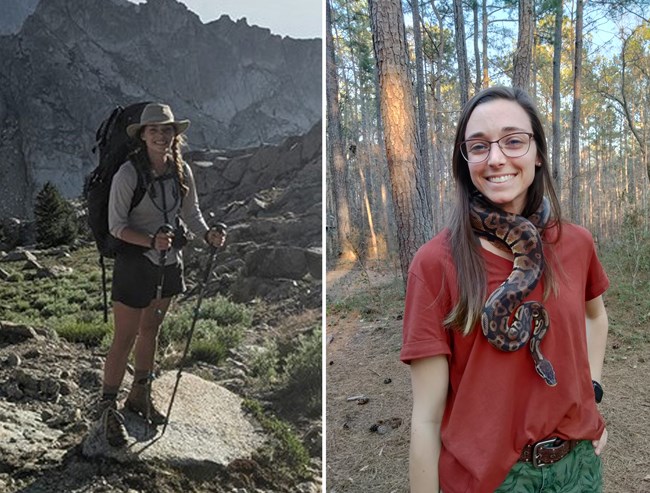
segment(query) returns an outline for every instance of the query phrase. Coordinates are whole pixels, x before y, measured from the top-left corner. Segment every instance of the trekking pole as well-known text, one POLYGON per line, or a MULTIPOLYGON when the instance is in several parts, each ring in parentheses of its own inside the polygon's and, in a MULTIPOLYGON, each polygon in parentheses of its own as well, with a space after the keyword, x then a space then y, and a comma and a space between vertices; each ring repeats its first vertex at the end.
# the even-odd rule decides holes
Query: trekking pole
MULTIPOLYGON (((163 314, 161 307, 162 293, 165 277, 165 269, 168 249, 160 250, 159 265, 159 280, 156 289, 156 306, 155 315, 160 318, 162 318, 163 314)), ((151 397, 149 393, 151 391, 145 391, 145 433, 147 437, 149 434, 149 423, 151 416, 151 397)), ((169 224, 164 224, 154 233, 154 239, 159 233, 170 234, 174 232, 173 227, 169 224)), ((148 385, 151 385, 151 377, 149 377, 148 385)))
MULTIPOLYGON (((173 405, 179 384, 183 368, 184 368, 191 343, 196 323, 199 315, 201 305, 205 294, 206 288, 213 266, 214 261, 220 248, 210 245, 210 255, 203 274, 202 284, 201 284, 197 301, 183 354, 180 363, 174 387, 167 410, 165 422, 159 439, 164 435, 169 422, 171 410, 173 405)), ((223 234, 226 232, 226 226, 222 223, 217 223, 213 228, 223 234)))
MULTIPOLYGON (((165 275, 165 270, 167 254, 168 250, 166 249, 160 251, 159 272, 159 280, 158 284, 156 288, 156 293, 157 307, 155 313, 158 317, 162 317, 162 310, 160 306, 161 301, 162 297, 162 291, 164 283, 165 275)), ((173 233, 173 227, 169 224, 164 224, 157 230, 154 237, 161 233, 169 234, 173 233)))

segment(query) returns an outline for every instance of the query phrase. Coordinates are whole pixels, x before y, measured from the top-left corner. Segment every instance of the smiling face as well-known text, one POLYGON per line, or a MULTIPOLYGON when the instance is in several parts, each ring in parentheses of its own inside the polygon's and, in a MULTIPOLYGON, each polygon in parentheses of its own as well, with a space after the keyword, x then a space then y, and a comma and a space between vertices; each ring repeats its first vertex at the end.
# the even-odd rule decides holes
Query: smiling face
MULTIPOLYGON (((479 163, 467 164, 472 183, 488 200, 505 211, 521 214, 526 204, 527 192, 535 177, 535 166, 539 164, 535 140, 531 139, 529 151, 522 156, 514 158, 506 156, 495 142, 490 145, 490 151, 486 160, 479 163)), ((533 133, 531 122, 527 113, 517 102, 504 99, 496 99, 476 105, 467 122, 464 139, 479 139, 487 141, 495 141, 516 132, 533 133)))
POLYGON ((151 124, 144 126, 141 132, 141 138, 144 142, 149 153, 153 155, 164 155, 170 152, 172 143, 176 133, 173 124, 151 124))

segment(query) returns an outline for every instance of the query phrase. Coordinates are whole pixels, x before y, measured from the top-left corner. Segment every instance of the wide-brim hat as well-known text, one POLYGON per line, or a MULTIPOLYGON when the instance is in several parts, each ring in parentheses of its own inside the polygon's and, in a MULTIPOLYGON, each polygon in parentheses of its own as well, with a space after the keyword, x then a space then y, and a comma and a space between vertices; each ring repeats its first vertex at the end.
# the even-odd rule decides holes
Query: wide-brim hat
POLYGON ((190 120, 183 120, 175 121, 173 113, 169 105, 156 103, 152 103, 145 106, 140 118, 140 122, 128 125, 126 129, 127 134, 133 138, 137 136, 144 125, 161 125, 170 124, 174 126, 177 135, 186 131, 190 124, 190 120))

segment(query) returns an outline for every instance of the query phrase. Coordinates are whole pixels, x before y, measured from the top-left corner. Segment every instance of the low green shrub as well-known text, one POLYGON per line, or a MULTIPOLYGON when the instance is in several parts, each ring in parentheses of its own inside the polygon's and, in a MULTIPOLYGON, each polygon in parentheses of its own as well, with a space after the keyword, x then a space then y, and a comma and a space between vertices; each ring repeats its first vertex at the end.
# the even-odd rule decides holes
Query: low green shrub
POLYGON ((303 475, 306 471, 310 459, 308 451, 302 442, 291 429, 289 425, 273 416, 267 415, 259 402, 251 399, 245 399, 242 404, 243 408, 252 414, 262 427, 271 437, 269 447, 265 448, 260 452, 266 460, 280 471, 290 475, 303 475))
POLYGON ((242 330, 238 326, 230 327, 219 327, 213 320, 199 320, 196 325, 195 333, 190 348, 191 359, 195 361, 202 361, 210 364, 217 365, 227 357, 229 350, 238 346, 241 342, 244 335, 242 330))
POLYGON ((252 312, 244 305, 235 303, 220 295, 215 296, 215 297, 205 300, 200 310, 199 317, 201 318, 214 320, 218 325, 223 326, 239 325, 250 326, 252 319, 252 312))
POLYGON ((300 395, 302 400, 306 403, 306 409, 309 414, 316 415, 321 414, 322 400, 322 330, 319 326, 310 333, 299 337, 292 352, 287 355, 284 361, 281 379, 286 393, 290 395, 300 395))
POLYGON ((273 384, 277 380, 280 357, 279 353, 278 344, 273 340, 269 340, 264 346, 256 348, 250 358, 248 365, 251 370, 251 376, 256 379, 261 385, 266 386, 273 384))
POLYGON ((97 346, 106 338, 112 336, 112 327, 110 323, 105 323, 99 320, 88 321, 84 321, 72 316, 68 316, 49 321, 50 326, 64 339, 70 342, 81 343, 91 346, 97 346))

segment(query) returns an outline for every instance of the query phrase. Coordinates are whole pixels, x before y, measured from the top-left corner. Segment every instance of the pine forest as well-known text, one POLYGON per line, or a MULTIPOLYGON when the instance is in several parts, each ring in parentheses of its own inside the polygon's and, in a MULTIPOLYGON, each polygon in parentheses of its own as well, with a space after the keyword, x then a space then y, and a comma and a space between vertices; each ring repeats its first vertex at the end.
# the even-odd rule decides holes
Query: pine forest
POLYGON ((453 199, 451 160, 455 126, 463 103, 480 89, 493 85, 524 87, 533 97, 544 120, 552 171, 565 218, 589 228, 598 243, 609 242, 631 228, 645 232, 648 226, 650 159, 648 155, 650 109, 650 6, 643 0, 490 0, 436 0, 415 2, 392 0, 326 0, 327 104, 327 237, 328 259, 388 258, 399 253, 402 269, 417 247, 445 226, 453 199), (382 57, 383 81, 378 70, 377 57, 382 57))

